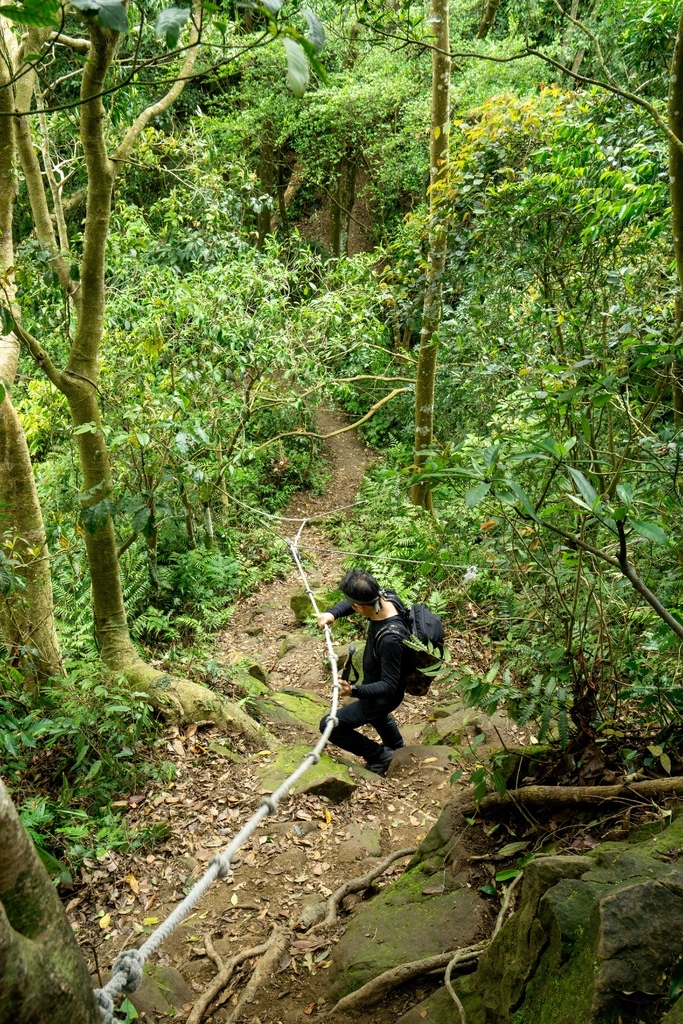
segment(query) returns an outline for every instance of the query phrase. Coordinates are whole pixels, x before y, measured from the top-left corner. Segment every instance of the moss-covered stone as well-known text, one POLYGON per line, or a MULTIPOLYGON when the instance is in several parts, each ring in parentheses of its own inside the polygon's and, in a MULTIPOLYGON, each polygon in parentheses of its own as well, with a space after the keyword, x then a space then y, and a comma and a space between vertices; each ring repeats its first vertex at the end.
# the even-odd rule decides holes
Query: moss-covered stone
MULTIPOLYGON (((307 772, 293 787, 292 793, 315 793, 326 797, 335 802, 339 802, 349 796, 356 788, 347 767, 337 762, 327 754, 322 754, 319 763, 310 767, 307 772)), ((261 778, 261 791, 267 793, 273 792, 295 770, 310 751, 309 747, 302 745, 282 747, 273 761, 262 768, 259 773, 261 778)))
POLYGON ((361 903, 353 915, 342 938, 333 950, 333 962, 329 979, 336 998, 356 989, 389 968, 422 956, 427 956, 471 943, 481 936, 489 919, 488 907, 478 894, 467 888, 436 895, 426 895, 422 891, 429 884, 421 872, 407 871, 395 882, 388 886, 370 901, 361 903))
POLYGON ((660 1024, 683 1024, 683 998, 679 998, 677 1002, 672 1007, 661 1020, 660 1024))
MULTIPOLYGON (((304 589, 299 589, 292 594, 290 600, 290 606, 295 618, 298 623, 303 624, 308 618, 314 614, 309 596, 304 589)), ((335 603, 336 597, 328 591, 320 590, 313 590, 316 602, 321 611, 335 603)))
POLYGON ((269 684, 267 672, 257 660, 246 656, 240 652, 230 652, 227 656, 231 681, 248 697, 258 697, 269 693, 271 688, 269 684))
POLYGON ((635 845, 604 844, 588 857, 553 856, 536 860, 526 867, 519 911, 509 920, 481 957, 477 972, 457 984, 471 1024, 656 1024, 668 1009, 666 980, 683 952, 683 868, 667 857, 680 847, 682 830, 678 820, 666 832, 635 845))
POLYGON ((288 687, 271 693, 265 698, 257 700, 256 704, 261 718, 271 724, 285 724, 299 727, 316 734, 319 730, 319 724, 322 718, 329 710, 329 701, 311 691, 303 690, 288 687))

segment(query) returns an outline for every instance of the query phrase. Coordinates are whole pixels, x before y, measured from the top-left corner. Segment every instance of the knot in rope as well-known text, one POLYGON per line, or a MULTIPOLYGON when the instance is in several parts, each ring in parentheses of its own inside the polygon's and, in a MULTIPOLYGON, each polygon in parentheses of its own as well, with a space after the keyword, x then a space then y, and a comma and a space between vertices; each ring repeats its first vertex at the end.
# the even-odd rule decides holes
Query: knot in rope
POLYGON ((259 806, 264 806, 268 809, 268 813, 272 815, 277 814, 278 809, 276 803, 271 796, 265 796, 261 801, 259 806))
POLYGON ((99 988, 94 991, 95 1000, 100 1010, 102 1018, 103 1024, 114 1024, 114 1005, 112 997, 103 989, 99 988))
POLYGON ((129 993, 134 992, 141 983, 143 975, 144 960, 140 953, 137 949, 131 949, 125 951, 118 956, 113 967, 112 976, 119 975, 123 975, 125 980, 120 986, 120 990, 129 993))
POLYGON ((230 874, 231 868, 230 860, 224 860, 223 855, 218 854, 210 859, 209 866, 217 865, 217 872, 216 877, 220 879, 224 879, 230 874))

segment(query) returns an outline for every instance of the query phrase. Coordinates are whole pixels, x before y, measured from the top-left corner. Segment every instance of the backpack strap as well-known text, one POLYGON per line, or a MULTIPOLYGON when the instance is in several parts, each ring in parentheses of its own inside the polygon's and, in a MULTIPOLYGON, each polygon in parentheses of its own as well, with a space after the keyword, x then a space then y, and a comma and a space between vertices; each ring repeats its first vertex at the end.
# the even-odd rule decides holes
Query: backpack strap
POLYGON ((383 627, 378 630, 373 639, 373 648, 376 656, 380 642, 386 635, 393 635, 405 640, 412 634, 405 622, 401 618, 400 622, 392 622, 383 627))

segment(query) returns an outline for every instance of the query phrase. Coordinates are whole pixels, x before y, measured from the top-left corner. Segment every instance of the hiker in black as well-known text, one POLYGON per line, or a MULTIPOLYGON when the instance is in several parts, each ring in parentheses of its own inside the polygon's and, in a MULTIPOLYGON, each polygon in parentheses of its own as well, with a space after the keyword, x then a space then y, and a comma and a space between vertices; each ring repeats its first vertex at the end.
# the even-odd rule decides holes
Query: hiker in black
MULTIPOLYGON (((321 614, 318 619, 319 626, 330 625, 337 619, 355 612, 370 620, 363 658, 363 684, 354 686, 341 680, 341 694, 358 698, 355 702, 340 708, 337 713, 338 723, 329 737, 334 744, 365 759, 369 769, 377 774, 385 774, 391 763, 394 751, 404 745, 399 729, 391 714, 404 699, 402 670, 404 659, 409 654, 403 642, 411 633, 406 621, 408 613, 396 592, 382 590, 373 575, 361 569, 354 569, 345 575, 338 587, 347 598, 321 614), (381 744, 361 734, 358 728, 371 724, 380 736, 381 744)), ((328 715, 320 723, 321 733, 327 725, 328 715)))

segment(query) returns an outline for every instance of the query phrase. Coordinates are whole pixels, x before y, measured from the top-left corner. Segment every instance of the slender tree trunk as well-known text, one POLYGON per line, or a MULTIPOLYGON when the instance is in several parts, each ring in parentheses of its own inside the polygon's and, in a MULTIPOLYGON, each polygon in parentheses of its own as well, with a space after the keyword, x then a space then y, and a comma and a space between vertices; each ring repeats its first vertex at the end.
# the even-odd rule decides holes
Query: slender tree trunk
MULTIPOLYGON (((137 117, 110 159, 104 133, 105 113, 102 97, 119 34, 100 27, 94 18, 86 19, 90 42, 81 80, 80 132, 87 172, 86 216, 79 284, 76 288, 58 251, 41 173, 30 135, 23 127, 26 118, 17 119, 20 154, 38 237, 55 253, 52 263, 67 293, 72 289, 78 324, 65 369, 59 371, 42 345, 17 323, 15 332, 53 384, 67 399, 76 433, 82 472, 82 512, 86 524, 85 541, 91 579, 94 622, 103 662, 112 671, 123 673, 134 688, 148 693, 151 701, 171 719, 196 721, 209 719, 229 731, 239 731, 256 742, 277 745, 275 738, 240 708, 203 686, 155 670, 139 657, 130 637, 121 586, 116 538, 110 504, 113 488, 109 458, 98 405, 99 354, 104 329, 106 246, 110 223, 113 186, 117 169, 126 162, 134 143, 150 120, 167 109, 181 92, 196 57, 200 11, 195 4, 189 47, 178 79, 161 100, 147 108, 137 117)), ((17 109, 29 109, 30 99, 17 109)))
POLYGON ((330 247, 335 257, 348 253, 348 238, 352 210, 355 200, 355 190, 358 161, 355 154, 347 152, 341 157, 339 164, 336 185, 332 200, 330 214, 330 247))
MULTIPOLYGON (((674 249, 679 285, 679 294, 676 301, 676 323, 679 342, 683 328, 683 243, 683 155, 678 147, 669 141, 669 173, 674 249)), ((670 73, 668 105, 668 118, 669 126, 678 139, 683 138, 683 13, 682 11, 676 38, 670 73)), ((672 365, 672 385, 675 422, 678 426, 683 418, 683 366, 679 360, 672 365)))
POLYGON ((42 1021, 57 1024, 101 1024, 101 1015, 95 999, 87 966, 55 889, 37 854, 30 838, 23 826, 4 786, 0 780, 0 1020, 14 1024, 37 1024, 42 1021))
MULTIPOLYGON (((273 129, 272 122, 267 121, 263 127, 262 134, 258 174, 262 194, 272 198, 275 190, 274 148, 272 135, 273 129)), ((264 203, 257 216, 258 241, 257 246, 262 250, 265 239, 271 232, 271 212, 270 205, 264 203)))
MULTIPOLYGON (((417 474, 423 469, 427 457, 425 453, 432 445, 434 424, 434 396, 439 327, 441 322, 442 282, 446 256, 447 234, 445 226, 440 218, 440 201, 438 187, 447 174, 450 119, 450 74, 449 17, 448 0, 432 0, 430 14, 435 47, 432 51, 432 92, 430 148, 430 209, 429 250, 420 344, 416 377, 414 465, 417 474)), ((413 503, 431 511, 432 507, 431 491, 427 484, 418 481, 413 485, 411 497, 413 503)))
POLYGON ((486 4, 476 37, 478 39, 485 39, 495 22, 498 9, 500 4, 500 0, 489 0, 486 4))
MULTIPOLYGON (((14 557, 20 561, 19 573, 26 584, 22 591, 0 595, 0 627, 2 638, 10 657, 22 670, 28 686, 33 689, 40 679, 61 674, 61 660, 55 624, 49 557, 41 511, 26 438, 9 392, 0 405, 0 530, 11 544, 14 557)), ((6 275, 14 265, 12 222, 15 193, 14 167, 16 154, 15 126, 9 115, 13 108, 12 91, 8 84, 12 71, 10 64, 15 47, 12 33, 3 31, 0 64, 0 271, 6 279, 5 298, 13 308, 14 316, 20 315, 14 304, 13 274, 6 275)), ((18 366, 19 346, 14 334, 0 337, 0 377, 8 388, 13 387, 18 366)))

